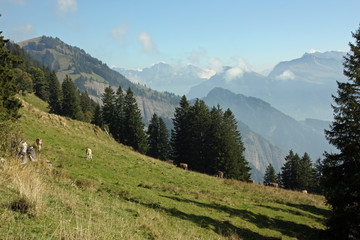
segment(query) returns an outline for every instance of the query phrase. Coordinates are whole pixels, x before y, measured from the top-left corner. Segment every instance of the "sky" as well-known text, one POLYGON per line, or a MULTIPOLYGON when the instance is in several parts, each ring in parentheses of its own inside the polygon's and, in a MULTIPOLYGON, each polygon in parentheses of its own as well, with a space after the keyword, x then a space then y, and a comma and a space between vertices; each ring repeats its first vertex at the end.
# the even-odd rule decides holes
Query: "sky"
POLYGON ((301 0, 296 1, 282 0, 158 0, 106 0, 102 1, 88 0, 0 0, 0 30, 5 38, 17 42, 45 35, 59 38, 67 44, 79 47, 108 65, 123 68, 143 68, 159 62, 182 66, 191 64, 205 68, 216 70, 222 66, 242 66, 258 72, 269 69, 281 61, 287 61, 301 57, 305 52, 338 50, 349 51, 348 43, 353 40, 351 33, 356 31, 360 25, 360 0, 301 0))

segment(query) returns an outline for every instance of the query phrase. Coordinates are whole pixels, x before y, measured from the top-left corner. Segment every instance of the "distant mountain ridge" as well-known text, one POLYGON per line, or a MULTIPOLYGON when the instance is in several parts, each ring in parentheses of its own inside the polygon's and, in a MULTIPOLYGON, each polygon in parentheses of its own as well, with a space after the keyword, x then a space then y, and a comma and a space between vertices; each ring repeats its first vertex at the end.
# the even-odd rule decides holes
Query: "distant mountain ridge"
POLYGON ((286 115, 273 107, 268 103, 260 99, 253 97, 247 97, 241 94, 236 94, 228 90, 220 88, 215 88, 203 99, 208 106, 215 106, 218 104, 223 108, 230 108, 237 119, 247 125, 253 131, 262 136, 276 146, 286 153, 291 149, 300 154, 308 152, 314 161, 319 157, 321 157, 324 151, 332 151, 336 150, 330 146, 326 140, 322 127, 329 126, 330 122, 326 122, 318 120, 308 120, 303 122, 299 122, 287 115, 286 115))
POLYGON ((44 65, 55 71, 56 71, 59 81, 62 82, 66 75, 69 75, 80 90, 87 91, 90 97, 96 101, 101 103, 101 99, 105 88, 110 85, 116 91, 120 85, 125 92, 130 86, 133 91, 145 121, 148 122, 151 118, 154 112, 164 118, 168 126, 171 126, 174 109, 178 103, 179 97, 173 94, 160 92, 152 90, 142 85, 133 83, 121 74, 111 69, 99 60, 92 57, 83 50, 77 47, 71 46, 63 42, 58 38, 42 36, 42 37, 32 39, 18 43, 23 48, 33 56, 37 60, 44 65))
POLYGON ((188 65, 181 67, 177 67, 167 64, 163 62, 158 63, 154 64, 150 67, 141 69, 135 69, 113 68, 115 70, 119 72, 133 82, 142 84, 159 91, 165 91, 174 93, 180 95, 184 95, 189 91, 191 87, 201 83, 206 80, 210 77, 212 73, 206 70, 200 68, 193 65, 188 65))
POLYGON ((250 71, 245 71, 241 74, 230 79, 226 75, 232 68, 226 68, 221 72, 213 76, 208 80, 196 86, 192 87, 187 96, 190 98, 205 97, 209 91, 216 87, 220 87, 230 90, 235 93, 240 93, 249 96, 260 98, 268 102, 273 106, 296 119, 301 120, 308 118, 312 118, 326 120, 331 120, 333 116, 331 106, 332 100, 331 95, 336 93, 337 86, 336 81, 345 81, 343 74, 343 56, 347 53, 343 52, 332 51, 323 53, 317 52, 304 54, 302 57, 294 60, 281 62, 275 66, 268 76, 264 76, 250 71))

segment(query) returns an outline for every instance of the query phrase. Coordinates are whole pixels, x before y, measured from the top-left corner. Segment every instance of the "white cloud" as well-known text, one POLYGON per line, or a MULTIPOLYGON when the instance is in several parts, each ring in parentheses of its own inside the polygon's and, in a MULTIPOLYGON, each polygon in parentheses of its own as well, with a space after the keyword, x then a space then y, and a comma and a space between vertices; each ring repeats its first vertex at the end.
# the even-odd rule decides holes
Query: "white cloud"
POLYGON ((281 74, 275 77, 275 79, 279 80, 283 80, 283 81, 287 80, 291 80, 295 78, 295 74, 291 71, 289 70, 284 71, 282 74, 281 74))
POLYGON ((28 23, 26 23, 25 26, 15 26, 13 29, 13 34, 16 41, 21 41, 26 40, 33 35, 34 35, 34 28, 32 24, 28 23))
POLYGON ((245 71, 242 68, 238 67, 234 67, 232 68, 231 68, 225 72, 225 79, 228 83, 229 82, 236 78, 242 77, 245 71))
POLYGON ((240 69, 246 72, 249 72, 250 71, 250 67, 245 60, 241 57, 232 57, 232 58, 235 62, 235 67, 240 69))
POLYGON ((311 49, 309 52, 310 54, 317 53, 321 53, 321 51, 315 49, 311 49))
POLYGON ((152 40, 152 36, 146 31, 144 31, 140 33, 139 32, 138 39, 140 42, 141 43, 143 52, 150 53, 156 53, 157 51, 157 49, 152 40))
POLYGON ((220 59, 212 57, 208 59, 209 65, 209 69, 211 69, 215 71, 217 73, 221 73, 223 70, 223 64, 220 59))
POLYGON ((113 29, 112 30, 110 34, 113 39, 117 40, 122 43, 125 39, 128 32, 129 26, 128 24, 124 24, 121 26, 117 27, 113 29))
POLYGON ((198 74, 198 77, 201 78, 209 79, 211 77, 216 74, 216 71, 212 69, 203 69, 203 71, 198 74))
POLYGON ((69 12, 76 12, 77 10, 77 0, 57 0, 58 6, 58 13, 62 15, 67 14, 69 12))

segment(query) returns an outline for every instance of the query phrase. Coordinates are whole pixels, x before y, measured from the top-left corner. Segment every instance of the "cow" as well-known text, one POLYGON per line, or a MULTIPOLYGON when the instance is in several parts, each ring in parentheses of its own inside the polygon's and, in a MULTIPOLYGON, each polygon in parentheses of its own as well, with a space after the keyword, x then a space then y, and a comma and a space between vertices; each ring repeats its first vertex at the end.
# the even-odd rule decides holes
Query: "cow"
POLYGON ((42 138, 37 138, 36 141, 37 147, 39 152, 41 150, 43 142, 42 138))
POLYGON ((66 126, 66 123, 62 121, 60 121, 60 125, 64 127, 66 126))
POLYGON ((218 171, 216 175, 215 176, 215 177, 222 178, 223 178, 224 174, 222 171, 218 171))
POLYGON ((19 153, 18 152, 18 156, 21 160, 22 158, 22 164, 26 164, 27 162, 27 152, 28 146, 26 142, 23 142, 19 153))
POLYGON ((269 182, 268 184, 267 182, 267 186, 278 188, 278 183, 269 182))
POLYGON ((183 170, 188 170, 188 164, 184 163, 181 163, 180 162, 179 167, 185 169, 183 170))
POLYGON ((86 152, 87 158, 88 159, 92 160, 92 150, 90 148, 86 148, 86 152))
POLYGON ((248 178, 247 183, 253 183, 254 185, 255 181, 254 179, 249 179, 248 178))
POLYGON ((309 193, 306 191, 308 190, 302 190, 301 192, 305 194, 309 193))
POLYGON ((36 156, 34 148, 32 146, 27 149, 27 154, 29 157, 30 161, 34 162, 38 161, 36 160, 36 156))

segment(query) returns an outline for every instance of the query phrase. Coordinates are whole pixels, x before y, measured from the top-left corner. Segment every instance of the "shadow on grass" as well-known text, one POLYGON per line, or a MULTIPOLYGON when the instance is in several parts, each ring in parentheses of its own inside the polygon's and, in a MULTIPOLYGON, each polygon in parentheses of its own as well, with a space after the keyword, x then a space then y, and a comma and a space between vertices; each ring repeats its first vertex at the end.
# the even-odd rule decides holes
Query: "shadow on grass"
MULTIPOLYGON (((326 220, 326 216, 320 215, 322 216, 316 215, 313 214, 317 214, 309 211, 305 211, 301 209, 297 210, 282 208, 271 206, 265 205, 259 204, 261 205, 257 205, 257 206, 270 209, 274 211, 287 212, 294 215, 302 216, 313 219, 324 224, 326 220), (300 211, 301 210, 303 211, 300 211)), ((291 205, 285 204, 288 206, 290 206, 291 205)))
POLYGON ((164 212, 169 215, 184 220, 192 222, 198 225, 199 227, 207 229, 212 230, 218 234, 225 237, 230 237, 236 235, 244 239, 270 240, 280 239, 279 238, 269 237, 264 236, 258 233, 252 231, 248 229, 241 228, 234 225, 227 221, 216 220, 210 217, 193 214, 186 213, 179 210, 175 208, 169 208, 163 207, 158 204, 137 202, 146 207, 150 208, 164 212))
MULTIPOLYGON (((162 196, 176 201, 194 204, 198 206, 206 208, 210 208, 227 213, 231 216, 237 216, 245 220, 254 224, 259 228, 275 230, 286 236, 290 237, 294 237, 300 239, 319 239, 322 230, 312 228, 306 225, 280 219, 273 218, 262 214, 257 214, 247 210, 242 210, 222 205, 215 203, 204 203, 188 199, 181 198, 172 196, 162 196)), ((239 232, 239 236, 244 237, 246 240, 247 238, 240 233, 239 232)), ((240 229, 243 231, 249 231, 251 230, 245 229, 240 229)), ((204 216, 205 219, 209 217, 204 216)), ((262 239, 268 239, 267 237, 262 239)), ((253 234, 258 234, 257 232, 253 234)))
POLYGON ((330 210, 319 208, 315 206, 308 205, 302 204, 298 204, 286 203, 286 205, 292 207, 297 208, 299 209, 313 214, 322 216, 326 218, 330 216, 331 214, 331 210, 330 210))

